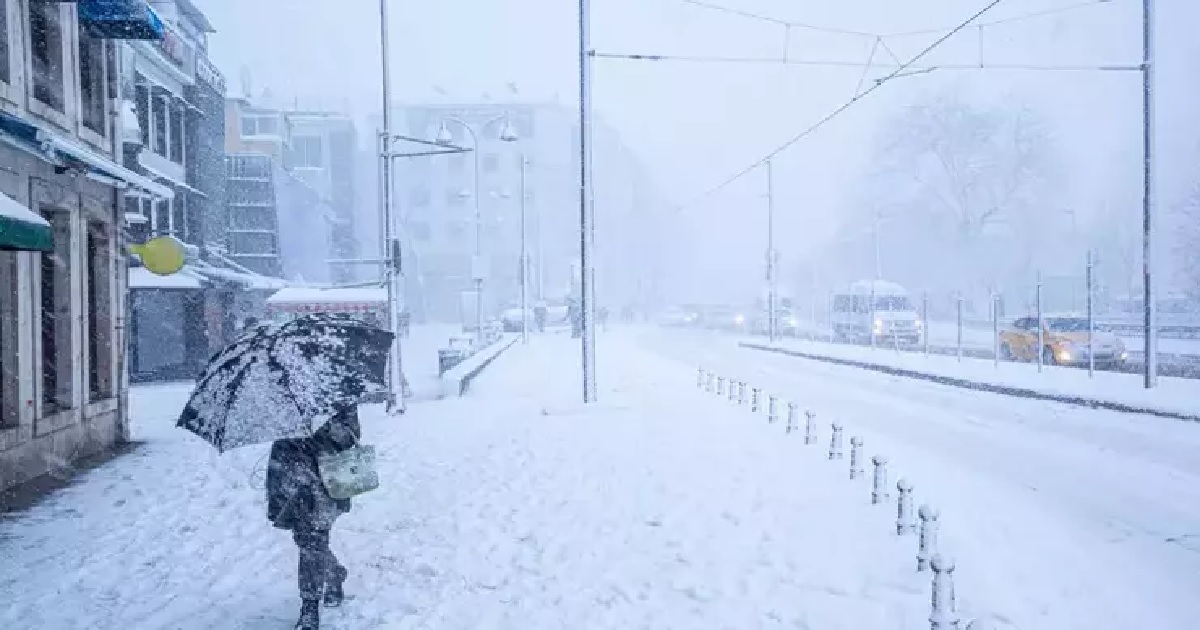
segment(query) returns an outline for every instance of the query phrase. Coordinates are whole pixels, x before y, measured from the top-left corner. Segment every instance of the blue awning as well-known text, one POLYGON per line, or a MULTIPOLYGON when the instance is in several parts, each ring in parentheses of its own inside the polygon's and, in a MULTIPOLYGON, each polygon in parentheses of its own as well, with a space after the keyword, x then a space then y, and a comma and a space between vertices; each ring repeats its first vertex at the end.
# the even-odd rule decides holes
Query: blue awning
POLYGON ((174 198, 173 190, 118 164, 109 157, 62 136, 58 133, 16 116, 0 111, 0 139, 55 165, 73 167, 83 172, 92 173, 119 182, 121 186, 129 187, 159 198, 174 198))
POLYGON ((164 38, 165 27, 161 19, 145 0, 79 0, 77 9, 80 22, 92 36, 108 39, 133 40, 160 40, 164 38))

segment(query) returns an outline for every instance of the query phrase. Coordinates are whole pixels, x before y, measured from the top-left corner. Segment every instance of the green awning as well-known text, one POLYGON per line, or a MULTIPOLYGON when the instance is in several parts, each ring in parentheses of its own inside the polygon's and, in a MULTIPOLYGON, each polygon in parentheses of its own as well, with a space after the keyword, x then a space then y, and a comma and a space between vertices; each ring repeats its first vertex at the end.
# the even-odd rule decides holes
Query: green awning
POLYGON ((0 250, 53 251, 53 240, 50 224, 40 216, 7 195, 0 193, 0 250))

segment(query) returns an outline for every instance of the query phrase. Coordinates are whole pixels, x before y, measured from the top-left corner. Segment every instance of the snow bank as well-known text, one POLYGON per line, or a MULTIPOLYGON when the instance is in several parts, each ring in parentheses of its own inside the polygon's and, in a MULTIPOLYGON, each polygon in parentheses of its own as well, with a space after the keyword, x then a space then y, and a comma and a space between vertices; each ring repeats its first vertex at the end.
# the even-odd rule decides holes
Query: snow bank
POLYGON ((1158 387, 1148 390, 1142 387, 1141 376, 1133 374, 1098 371, 1091 378, 1085 369, 1047 366, 1039 373, 1035 364, 1002 362, 997 364, 991 360, 964 358, 960 361, 954 357, 839 344, 784 339, 773 346, 755 341, 743 345, 766 350, 781 350, 819 358, 855 363, 873 369, 892 371, 901 375, 935 379, 950 384, 1018 395, 1040 396, 1084 405, 1101 406, 1123 411, 1137 411, 1200 420, 1200 380, 1160 377, 1158 387))

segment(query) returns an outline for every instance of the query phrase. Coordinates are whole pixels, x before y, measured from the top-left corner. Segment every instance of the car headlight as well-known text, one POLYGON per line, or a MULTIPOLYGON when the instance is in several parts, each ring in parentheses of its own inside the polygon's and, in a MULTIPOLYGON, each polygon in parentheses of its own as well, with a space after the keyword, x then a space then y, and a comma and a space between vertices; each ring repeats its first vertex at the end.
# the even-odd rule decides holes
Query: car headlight
POLYGON ((923 327, 923 321, 919 319, 917 319, 916 321, 915 319, 915 324, 918 329, 922 329, 923 327))
POLYGON ((740 325, 744 323, 745 319, 743 315, 740 314, 735 316, 735 323, 740 325))
POLYGON ((876 319, 874 322, 874 328, 877 330, 881 330, 883 326, 883 321, 880 319, 876 319))
POLYGON ((797 319, 793 317, 789 317, 787 320, 787 324, 794 327, 799 325, 798 324, 798 320, 797 319))

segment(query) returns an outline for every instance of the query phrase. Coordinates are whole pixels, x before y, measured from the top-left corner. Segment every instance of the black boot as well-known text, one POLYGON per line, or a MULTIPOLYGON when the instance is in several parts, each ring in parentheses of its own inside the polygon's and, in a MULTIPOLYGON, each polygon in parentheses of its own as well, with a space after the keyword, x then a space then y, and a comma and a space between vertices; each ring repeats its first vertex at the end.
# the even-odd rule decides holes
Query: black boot
POLYGON ((324 605, 331 608, 341 606, 344 600, 344 592, 343 585, 349 572, 343 566, 337 566, 333 570, 329 580, 325 585, 324 598, 324 605))
POLYGON ((295 630, 319 630, 319 612, 320 608, 318 600, 312 600, 306 599, 302 601, 302 606, 300 616, 295 626, 295 630))

